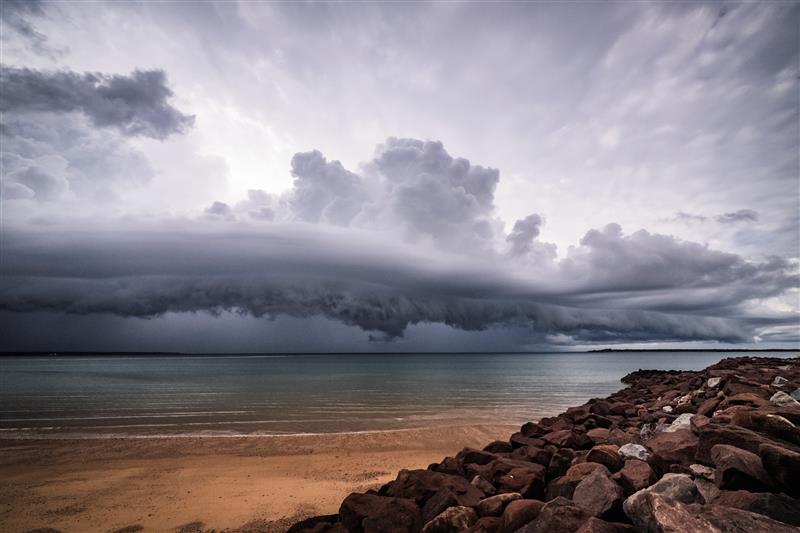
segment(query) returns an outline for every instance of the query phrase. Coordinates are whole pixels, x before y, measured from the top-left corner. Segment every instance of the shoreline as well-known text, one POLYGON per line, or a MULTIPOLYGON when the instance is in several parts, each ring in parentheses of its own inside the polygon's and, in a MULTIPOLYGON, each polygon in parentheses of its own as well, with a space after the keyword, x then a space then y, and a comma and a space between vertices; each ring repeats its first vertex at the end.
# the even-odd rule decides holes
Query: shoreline
POLYGON ((0 530, 16 533, 47 527, 65 533, 103 532, 140 525, 143 531, 176 532, 188 524, 202 524, 202 530, 283 532, 293 522, 312 515, 337 512, 340 500, 351 492, 373 488, 391 480, 398 469, 423 468, 464 446, 477 446, 488 439, 502 438, 517 427, 506 425, 443 426, 420 429, 292 435, 126 437, 68 438, 0 438, 0 530))

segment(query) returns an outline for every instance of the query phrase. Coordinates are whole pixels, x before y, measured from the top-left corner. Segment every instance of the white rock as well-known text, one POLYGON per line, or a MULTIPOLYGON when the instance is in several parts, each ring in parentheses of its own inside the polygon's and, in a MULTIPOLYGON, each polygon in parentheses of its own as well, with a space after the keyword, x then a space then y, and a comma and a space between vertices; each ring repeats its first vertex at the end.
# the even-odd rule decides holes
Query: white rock
POLYGON ((772 386, 778 387, 782 387, 786 385, 789 381, 787 379, 782 377, 783 376, 776 376, 772 383, 772 386))
POLYGON ((678 416, 668 427, 663 430, 666 432, 673 432, 685 429, 690 429, 690 421, 694 414, 692 413, 685 413, 678 416))
POLYGON ((632 443, 629 443, 624 445, 619 448, 618 453, 622 456, 626 458, 636 458, 645 461, 647 460, 650 454, 646 447, 641 445, 632 443))
POLYGON ((707 386, 710 388, 714 388, 718 387, 721 381, 721 377, 712 377, 707 380, 707 386))
POLYGON ((794 406, 800 406, 800 402, 799 402, 791 396, 783 391, 778 391, 770 398, 770 402, 776 405, 783 406, 793 405, 794 406))
POLYGON ((662 410, 667 413, 671 413, 673 410, 673 408, 671 406, 667 405, 663 407, 662 410))

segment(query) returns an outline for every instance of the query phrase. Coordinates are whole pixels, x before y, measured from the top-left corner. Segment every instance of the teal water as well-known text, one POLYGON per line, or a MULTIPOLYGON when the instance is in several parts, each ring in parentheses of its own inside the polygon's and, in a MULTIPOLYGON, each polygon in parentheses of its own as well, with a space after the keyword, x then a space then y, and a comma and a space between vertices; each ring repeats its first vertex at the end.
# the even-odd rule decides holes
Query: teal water
MULTIPOLYGON (((276 356, 10 357, 0 359, 0 436, 92 435, 283 434, 379 430, 468 423, 518 423, 555 414, 591 398, 605 396, 623 387, 620 377, 638 368, 699 370, 737 352, 629 352, 613 353, 495 354, 390 354, 276 356)), ((787 352, 762 355, 790 357, 798 354, 787 352)))

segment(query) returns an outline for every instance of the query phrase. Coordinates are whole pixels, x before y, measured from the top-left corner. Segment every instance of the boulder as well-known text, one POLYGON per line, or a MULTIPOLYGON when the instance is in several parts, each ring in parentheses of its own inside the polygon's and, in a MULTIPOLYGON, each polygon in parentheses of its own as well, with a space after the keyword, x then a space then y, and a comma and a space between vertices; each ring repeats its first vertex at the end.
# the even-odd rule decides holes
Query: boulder
POLYGON ((482 478, 478 475, 473 477, 470 483, 475 486, 482 491, 488 496, 496 494, 496 488, 490 483, 486 480, 482 478))
POLYGON ((800 402, 799 402, 790 395, 782 391, 779 391, 769 398, 770 403, 780 406, 800 406, 800 402))
POLYGON ((719 386, 721 382, 722 377, 712 377, 707 380, 706 384, 708 388, 715 388, 719 386))
POLYGON ((756 408, 764 407, 770 404, 768 401, 759 395, 748 392, 744 393, 739 393, 727 398, 720 403, 720 408, 725 408, 733 406, 746 406, 756 408))
POLYGON ((613 481, 606 472, 600 469, 596 469, 579 483, 576 487, 573 494, 573 501, 591 515, 597 517, 611 516, 620 512, 624 494, 622 488, 613 481))
POLYGON ((595 517, 592 517, 581 526, 575 533, 636 533, 636 530, 631 525, 622 523, 605 521, 595 517))
POLYGON ((718 487, 723 490, 745 490, 757 492, 768 491, 771 485, 766 472, 758 455, 748 451, 728 445, 720 444, 712 447, 711 452, 711 457, 715 467, 715 481, 718 487))
POLYGON ((800 388, 798 388, 792 392, 790 396, 797 401, 800 402, 800 388))
POLYGON ((421 510, 423 523, 427 523, 448 508, 459 505, 459 500, 455 493, 447 487, 442 487, 427 500, 421 510))
POLYGON ((629 443, 625 444, 619 448, 618 452, 622 457, 627 458, 635 458, 644 461, 648 460, 650 454, 646 447, 639 444, 629 443))
POLYGON ((470 527, 478 520, 478 516, 473 508, 461 506, 451 507, 447 509, 424 525, 421 533, 457 533, 470 527))
POLYGON ((512 446, 510 442, 502 441, 497 440, 492 442, 484 447, 483 450, 484 451, 492 453, 508 453, 512 452, 512 446))
POLYGON ((502 519, 498 517, 481 517, 474 525, 467 529, 463 530, 463 533, 499 533, 502 526, 502 519))
POLYGON ((456 461, 463 465, 466 464, 470 464, 485 465, 499 458, 496 454, 486 451, 469 448, 463 448, 456 456, 456 461))
POLYGON ((758 453, 762 461, 762 464, 767 473, 780 485, 782 489, 790 495, 796 498, 800 498, 800 457, 800 453, 795 452, 786 448, 772 444, 765 443, 759 446, 758 453))
POLYGON ((525 525, 533 521, 540 513, 545 504, 544 502, 538 500, 526 499, 520 499, 509 502, 504 511, 502 517, 502 533, 513 533, 525 525))
POLYGON ((797 533, 797 528, 793 526, 776 521, 764 515, 720 505, 707 505, 697 510, 696 516, 709 523, 711 527, 707 531, 715 533, 739 532, 746 533, 755 532, 782 533, 797 533))
POLYGON ((447 457, 439 463, 436 463, 429 465, 428 470, 430 470, 442 473, 461 476, 463 474, 463 470, 461 466, 458 462, 454 457, 447 457))
POLYGON ((513 501, 521 499, 523 497, 518 493, 504 493, 486 498, 480 501, 476 507, 476 510, 479 516, 483 517, 488 516, 501 516, 507 505, 513 501))
POLYGON ((776 376, 771 384, 774 387, 782 387, 788 384, 789 380, 781 376, 776 376))
POLYGON ((538 515, 534 520, 518 530, 518 533, 544 533, 569 532, 577 530, 592 517, 587 512, 566 498, 559 497, 545 504, 538 515))
POLYGON ((650 493, 657 494, 671 501, 687 504, 692 503, 704 503, 704 500, 690 476, 685 474, 665 474, 661 479, 651 486, 637 492, 626 500, 624 506, 633 506, 637 505, 637 501, 645 495, 650 493))
POLYGON ((723 491, 714 499, 713 504, 736 508, 764 515, 783 523, 800 526, 800 501, 785 494, 757 493, 741 490, 736 491, 723 491))
POLYGON ((656 435, 647 442, 648 446, 664 469, 667 470, 666 465, 677 464, 687 466, 695 462, 695 453, 698 443, 698 437, 690 429, 683 429, 672 432, 663 432, 656 435))
POLYGON ((551 481, 547 486, 545 499, 549 501, 559 497, 572 498, 575 489, 580 482, 596 470, 601 470, 608 476, 610 473, 607 468, 599 463, 587 462, 576 464, 570 467, 564 475, 551 481))
POLYGON ((685 413, 678 416, 669 426, 664 429, 665 432, 675 432, 681 430, 686 430, 690 429, 690 421, 694 414, 692 413, 685 413))
POLYGON ((602 464, 612 472, 618 471, 623 466, 623 459, 619 452, 619 447, 612 444, 601 444, 593 447, 588 453, 586 457, 586 462, 593 462, 602 464))
POLYGON ((533 437, 527 437, 520 433, 514 433, 509 440, 512 448, 516 448, 524 446, 530 446, 543 447, 546 443, 541 438, 533 437))
POLYGON ((610 432, 608 429, 599 427, 587 431, 587 437, 595 444, 604 444, 608 443, 610 432))
POLYGON ((751 430, 738 426, 711 422, 700 429, 698 437, 697 449, 695 457, 699 462, 706 464, 711 464, 711 458, 710 451, 713 446, 719 444, 726 444, 738 447, 754 453, 758 453, 759 445, 767 443, 772 444, 771 440, 751 430))
POLYGON ((699 478, 708 480, 709 481, 715 481, 715 470, 704 465, 698 464, 693 464, 688 467, 691 474, 695 479, 695 480, 699 478))
POLYGON ((655 474, 647 462, 636 459, 628 459, 621 470, 612 477, 623 489, 626 495, 630 495, 651 485, 657 480, 655 474))
POLYGON ((526 461, 538 463, 546 467, 548 466, 552 456, 553 455, 551 451, 543 448, 532 446, 523 446, 515 449, 511 454, 511 458, 526 461))
POLYGON ((800 445, 800 429, 794 423, 780 415, 768 413, 761 411, 740 411, 733 414, 731 419, 732 423, 785 441, 800 445))
POLYGON ((574 450, 567 448, 562 448, 553 453, 553 454, 547 468, 547 479, 554 479, 564 475, 570 467, 575 456, 574 450))
POLYGON ((382 496, 373 494, 364 494, 352 493, 343 501, 339 510, 339 518, 341 523, 349 533, 417 533, 423 525, 419 508, 411 499, 382 496))
POLYGON ((380 488, 379 495, 413 499, 418 505, 422 505, 442 488, 449 488, 458 500, 459 505, 471 507, 486 496, 482 491, 461 477, 428 470, 401 470, 396 479, 380 488))
POLYGON ((701 415, 709 417, 712 415, 719 405, 721 400, 716 397, 715 397, 704 400, 698 407, 696 411, 696 415, 701 415))
POLYGON ((645 490, 627 499, 624 504, 624 511, 633 524, 636 530, 645 533, 720 533, 706 520, 691 513, 686 505, 657 493, 649 492, 645 490), (636 499, 631 499, 640 494, 636 499))
POLYGON ((697 414, 690 419, 690 429, 695 435, 699 435, 701 429, 706 425, 711 422, 711 419, 704 415, 697 414))
MULTIPOLYGON (((338 514, 331 515, 313 516, 296 523, 289 528, 285 533, 335 533, 348 531, 338 523, 339 518, 338 514)), ((180 529, 180 533, 187 532, 185 533, 196 532, 201 533, 206 530, 202 527, 193 528, 196 523, 185 526, 180 529)), ((33 530, 37 532, 43 530, 33 530)))

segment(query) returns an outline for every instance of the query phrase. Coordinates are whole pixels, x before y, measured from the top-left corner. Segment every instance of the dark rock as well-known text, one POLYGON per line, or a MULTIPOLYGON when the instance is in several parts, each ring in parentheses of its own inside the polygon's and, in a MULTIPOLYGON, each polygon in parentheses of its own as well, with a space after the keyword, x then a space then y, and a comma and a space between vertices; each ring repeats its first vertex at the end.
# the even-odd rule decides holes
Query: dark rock
POLYGON ((546 467, 548 466, 552 455, 551 451, 539 447, 531 446, 525 446, 516 449, 511 453, 511 458, 526 461, 538 463, 546 467))
POLYGON ((606 517, 619 514, 623 499, 623 489, 609 477, 608 472, 600 469, 596 469, 579 483, 574 490, 573 499, 574 503, 585 510, 591 515, 598 517, 606 517))
POLYGON ((473 464, 484 465, 490 463, 499 457, 496 454, 481 450, 469 448, 464 448, 457 454, 455 459, 458 463, 463 465, 468 464, 473 464))
POLYGON ((772 444, 765 443, 759 446, 758 451, 763 466, 767 473, 790 495, 796 498, 800 498, 800 453, 795 452, 786 448, 772 444))
POLYGON ((473 508, 461 506, 450 507, 427 523, 422 529, 422 533, 457 533, 470 527, 478 520, 478 516, 473 508))
POLYGON ((544 502, 538 500, 526 499, 521 499, 510 502, 506 507, 502 516, 502 533, 512 533, 534 520, 540 513, 545 504, 544 502))
POLYGON ((520 430, 521 436, 530 437, 540 437, 551 430, 539 424, 532 422, 528 422, 522 425, 520 430))
POLYGON ((513 434, 509 439, 513 449, 514 448, 528 446, 543 447, 547 444, 541 438, 535 437, 527 437, 522 434, 518 432, 513 434))
MULTIPOLYGON (((329 531, 334 524, 338 522, 339 517, 336 513, 332 515, 324 515, 311 517, 296 523, 287 530, 286 533, 321 533, 329 531)), ((192 529, 187 529, 188 525, 181 528, 181 532, 189 533, 192 529)), ((202 526, 194 531, 206 531, 202 526)))
POLYGON ((784 523, 793 525, 800 526, 800 501, 784 494, 756 493, 741 490, 737 491, 723 491, 714 499, 713 504, 736 508, 764 515, 784 523))
POLYGON ((519 530, 519 533, 545 533, 568 532, 576 531, 586 522, 592 517, 585 511, 566 498, 559 497, 545 504, 536 518, 531 522, 519 530))
POLYGON ((461 476, 463 474, 463 470, 461 466, 455 458, 451 457, 447 457, 439 463, 432 464, 427 468, 430 470, 442 473, 461 476))
POLYGON ((506 506, 513 501, 521 499, 523 497, 518 493, 505 493, 486 498, 480 501, 476 507, 476 510, 479 516, 483 517, 488 516, 501 516, 506 506))
POLYGON ((636 459, 628 459, 621 470, 612 477, 623 489, 626 495, 630 495, 651 485, 657 480, 655 474, 647 462, 636 459))
POLYGON ((479 489, 483 491, 487 495, 494 495, 496 492, 496 488, 489 482, 476 474, 471 481, 471 484, 475 486, 479 489))
POLYGON ((401 470, 395 481, 390 482, 382 487, 379 492, 380 495, 412 499, 421 506, 438 491, 442 488, 449 488, 456 496, 460 505, 472 507, 485 497, 484 493, 465 479, 461 477, 427 470, 401 470))
POLYGON ((575 456, 574 450, 567 448, 563 448, 557 450, 552 456, 547 469, 547 479, 554 479, 564 475, 570 467, 575 456))
POLYGON ((408 499, 366 494, 352 493, 342 503, 339 511, 340 523, 351 533, 417 533, 422 526, 420 510, 414 502, 408 499))
POLYGON ((482 517, 471 527, 463 531, 462 533, 499 533, 502 526, 502 519, 499 517, 482 517))
MULTIPOLYGON (((525 498, 541 499, 544 495, 544 491, 546 479, 546 471, 543 466, 535 463, 523 463, 522 465, 514 466, 510 469, 505 469, 509 464, 514 462, 509 461, 503 465, 503 468, 496 468, 493 472, 493 483, 496 487, 499 493, 510 492, 516 492, 521 494, 525 498)), ((500 463, 499 460, 492 464, 500 463)))
POLYGON ((579 463, 570 467, 564 475, 551 481, 547 486, 545 499, 549 501, 559 497, 572 498, 575 489, 580 482, 596 470, 602 470, 606 475, 610 474, 606 467, 598 463, 579 463))
POLYGON ((690 506, 697 512, 695 516, 709 523, 711 527, 705 531, 720 532, 724 533, 731 532, 753 533, 757 532, 780 533, 797 533, 797 528, 777 521, 763 515, 725 506, 707 505, 697 510, 693 508, 700 506, 690 506))
POLYGON ((503 441, 494 441, 483 448, 483 451, 494 453, 508 453, 512 452, 512 446, 509 442, 503 441))
POLYGON ((697 450, 695 456, 698 461, 705 464, 711 464, 711 458, 710 451, 713 446, 719 444, 728 444, 757 454, 761 444, 774 444, 771 440, 755 432, 739 426, 721 424, 713 422, 701 428, 698 438, 697 450))
POLYGON ((594 462, 602 464, 608 468, 612 473, 617 471, 623 466, 623 459, 619 452, 619 447, 612 444, 601 444, 593 447, 588 453, 586 457, 586 462, 594 462))
POLYGON ((442 487, 427 500, 421 510, 423 523, 427 523, 448 508, 459 505, 459 500, 455 493, 447 487, 442 487))
POLYGON ((715 397, 706 400, 697 407, 696 414, 708 417, 710 417, 720 404, 720 399, 715 397))
POLYGON ((766 434, 772 437, 796 444, 800 444, 800 429, 793 423, 787 419, 781 416, 760 411, 751 411, 747 412, 737 412, 732 417, 732 423, 762 433, 766 434))
POLYGON ((711 458, 716 467, 715 474, 715 481, 718 487, 723 490, 746 490, 756 492, 768 491, 771 485, 766 472, 758 455, 748 451, 728 445, 719 444, 712 447, 711 452, 711 458))
POLYGON ((717 530, 706 520, 690 512, 686 505, 661 494, 644 490, 627 499, 624 504, 624 510, 637 531, 649 533, 722 533, 717 530), (636 496, 634 504, 628 503, 636 496))

